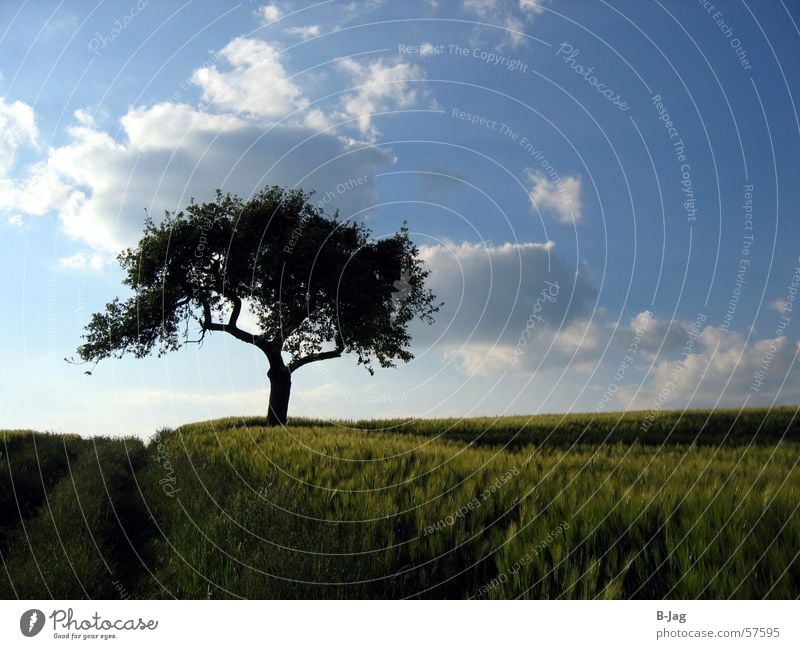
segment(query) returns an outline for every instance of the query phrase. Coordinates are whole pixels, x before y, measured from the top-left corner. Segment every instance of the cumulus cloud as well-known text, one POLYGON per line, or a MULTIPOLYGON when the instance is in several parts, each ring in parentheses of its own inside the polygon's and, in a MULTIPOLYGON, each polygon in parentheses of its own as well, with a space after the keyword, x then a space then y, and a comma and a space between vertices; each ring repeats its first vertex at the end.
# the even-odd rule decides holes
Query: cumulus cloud
POLYGON ((418 88, 418 82, 425 78, 425 73, 419 66, 404 62, 387 62, 380 60, 365 63, 352 59, 343 59, 338 64, 339 69, 349 74, 355 87, 354 92, 350 93, 344 98, 343 111, 345 119, 355 119, 361 134, 367 136, 374 136, 376 132, 373 123, 373 118, 376 113, 405 108, 415 105, 428 94, 418 88))
POLYGON ((14 207, 35 214, 57 211, 67 233, 100 249, 115 250, 132 243, 140 235, 145 207, 158 216, 165 210, 182 209, 191 197, 206 200, 217 187, 246 196, 266 184, 297 185, 333 193, 329 206, 352 214, 375 202, 374 174, 394 163, 392 153, 371 146, 351 146, 342 138, 300 125, 266 130, 248 121, 228 115, 211 114, 183 104, 164 103, 148 107, 131 108, 122 118, 123 137, 117 139, 93 126, 75 125, 69 130, 70 142, 50 150, 46 159, 32 167, 29 177, 0 193, 0 207, 14 207), (363 175, 366 181, 348 192, 337 192, 338 184, 363 175))
POLYGON ((215 64, 195 71, 192 79, 202 90, 202 99, 217 108, 237 113, 243 113, 275 120, 280 119, 308 104, 298 86, 289 77, 284 67, 278 50, 272 45, 260 39, 239 37, 227 44, 218 54, 230 67, 226 70, 220 70, 215 64))
MULTIPOLYGON (((623 363, 625 371, 620 378, 620 406, 627 406, 639 384, 621 385, 643 377, 651 365, 655 370, 640 397, 646 401, 690 345, 690 368, 698 368, 712 336, 722 336, 719 330, 703 327, 703 322, 659 318, 649 310, 643 310, 624 321, 618 321, 596 306, 597 290, 585 267, 562 259, 553 243, 524 243, 499 245, 464 243, 421 247, 421 254, 430 272, 429 285, 439 300, 446 302, 432 328, 422 327, 415 334, 418 354, 433 350, 466 374, 496 377, 504 373, 529 375, 539 370, 556 369, 585 374, 598 370, 595 380, 601 383, 623 363)), ((747 347, 750 368, 768 343, 762 342, 747 347)), ((785 356, 775 363, 777 377, 787 365, 789 348, 781 347, 785 356)), ((728 341, 724 360, 730 362, 736 346, 728 341)), ((676 403, 687 396, 683 382, 675 392, 676 403)), ((693 372, 686 372, 682 380, 691 385, 693 372)), ((742 337, 722 338, 742 344, 742 337)), ((711 387, 722 385, 711 380, 711 387)), ((719 356, 715 362, 719 372, 719 356)))
POLYGON ((797 366, 798 343, 783 336, 748 341, 743 334, 708 325, 693 336, 686 335, 680 356, 658 361, 649 376, 638 384, 630 384, 620 388, 618 398, 622 406, 637 409, 650 409, 723 406, 768 405, 778 396, 778 402, 795 401, 800 397, 800 373, 797 366))
POLYGON ((526 23, 531 21, 534 16, 543 12, 542 0, 518 0, 518 2, 511 2, 507 0, 462 0, 461 7, 466 13, 474 15, 488 23, 500 26, 505 29, 504 41, 514 46, 520 45, 526 41, 525 33, 526 23))
MULTIPOLYGON (((515 3, 504 0, 463 0, 462 5, 465 10, 473 12, 479 15, 486 16, 505 9, 512 7, 515 3)), ((518 0, 517 5, 520 10, 537 14, 543 11, 542 4, 542 0, 518 0)))
POLYGON ((93 270, 98 271, 103 270, 109 266, 110 262, 109 257, 98 253, 89 253, 79 252, 70 256, 59 258, 58 263, 59 267, 72 270, 93 270))
POLYGON ((432 56, 436 53, 436 49, 433 43, 427 42, 421 42, 420 45, 420 56, 423 57, 432 56))
POLYGON ((533 208, 538 211, 543 210, 554 213, 561 223, 570 224, 582 219, 581 178, 576 176, 567 176, 563 178, 554 173, 549 177, 538 171, 527 169, 526 174, 530 184, 529 197, 533 208))
POLYGON ((18 101, 7 103, 4 97, 0 97, 0 174, 4 174, 14 165, 19 147, 26 144, 36 146, 38 135, 33 108, 24 102, 18 101))
POLYGON ((782 314, 786 311, 789 304, 788 299, 780 298, 775 300, 769 305, 771 309, 777 312, 782 314))
MULTIPOLYGON (((342 96, 340 106, 314 107, 293 76, 287 72, 281 54, 275 46, 260 39, 240 37, 230 42, 217 54, 224 64, 206 66, 196 71, 191 79, 201 88, 203 101, 215 110, 262 119, 269 123, 282 120, 291 124, 302 124, 319 129, 329 129, 338 121, 355 121, 354 127, 362 136, 374 139, 379 134, 373 123, 374 114, 423 104, 436 106, 425 90, 420 89, 418 82, 425 78, 425 73, 419 66, 406 62, 378 59, 365 62, 349 58, 339 60, 335 69, 346 77, 342 84, 354 89, 342 96)), ((318 25, 307 25, 287 28, 286 33, 306 38, 319 35, 322 31, 318 25)))
MULTIPOLYGON (((481 365, 481 373, 492 372, 501 367, 511 369, 514 348, 520 338, 532 335, 537 338, 540 330, 556 331, 567 327, 576 320, 590 316, 596 296, 596 289, 583 266, 570 263, 559 255, 553 243, 526 242, 500 245, 470 243, 425 246, 420 249, 421 255, 431 273, 427 282, 437 298, 445 303, 432 327, 421 327, 415 333, 415 342, 421 349, 434 348, 445 357, 456 361, 471 374, 481 365)), ((525 362, 538 356, 530 352, 525 362)))
POLYGON ((258 8, 257 13, 263 20, 269 23, 277 21, 282 17, 283 13, 279 6, 275 3, 264 5, 258 8))
POLYGON ((299 26, 288 28, 285 30, 287 34, 297 36, 303 39, 315 37, 320 35, 321 29, 319 25, 306 25, 304 26, 299 26))
MULTIPOLYGON (((415 65, 374 60, 367 62, 343 60, 334 69, 347 77, 355 90, 331 102, 326 111, 319 107, 309 108, 310 100, 286 69, 278 48, 262 39, 239 37, 226 44, 209 64, 197 69, 190 78, 202 91, 202 104, 197 106, 171 101, 131 107, 120 119, 121 130, 118 136, 98 127, 87 110, 76 110, 66 143, 48 150, 46 156, 13 179, 0 175, 0 211, 36 215, 57 212, 66 233, 99 249, 114 250, 136 241, 147 209, 157 218, 166 210, 182 209, 191 197, 206 201, 217 187, 246 196, 268 183, 316 189, 328 210, 341 209, 345 215, 360 212, 378 201, 374 186, 374 175, 395 163, 393 153, 347 135, 354 130, 374 137, 377 133, 371 113, 409 105, 428 96, 411 82, 424 76, 415 65), (356 119, 356 124, 334 128, 335 120, 356 119), (354 189, 339 191, 339 187, 359 178, 354 189)), ((0 100, 0 168, 12 164, 19 144, 36 141, 37 134, 31 108, 19 102, 10 105, 0 100)), ((269 8, 263 10, 265 17, 280 15, 269 8)))
POLYGON ((659 357, 665 357, 680 351, 684 346, 698 326, 703 324, 688 321, 659 319, 650 311, 643 311, 632 318, 627 328, 627 332, 639 332, 640 339, 637 353, 646 361, 652 361, 659 357))
POLYGON ((535 14, 539 14, 544 11, 543 6, 543 0, 519 0, 519 6, 523 11, 527 11, 535 14))
MULTIPOLYGON (((377 133, 372 113, 408 107, 429 97, 414 84, 425 76, 416 65, 375 59, 367 62, 345 59, 333 67, 355 89, 331 101, 327 108, 312 107, 306 92, 286 69, 280 51, 272 44, 256 38, 237 37, 222 48, 212 60, 195 71, 190 79, 201 89, 202 103, 198 106, 172 101, 130 107, 120 119, 121 133, 116 136, 98 126, 86 110, 76 111, 64 144, 48 150, 46 156, 12 179, 1 172, 14 163, 18 146, 38 141, 32 108, 20 102, 10 104, 0 99, 0 210, 7 214, 41 215, 55 211, 68 234, 99 249, 114 250, 132 243, 139 236, 146 209, 157 218, 166 210, 182 209, 191 197, 206 201, 217 187, 246 196, 268 183, 316 189, 329 210, 340 209, 346 214, 360 212, 375 203, 374 175, 395 163, 393 153, 351 136, 354 131, 375 140, 377 133), (339 187, 359 178, 354 190, 338 191, 339 187)), ((265 18, 282 15, 277 5, 266 5, 261 12, 265 18)))
POLYGON ((145 389, 139 388, 120 393, 114 397, 117 403, 136 407, 161 405, 190 404, 198 407, 205 406, 213 407, 218 406, 228 406, 231 412, 259 412, 259 408, 263 408, 264 394, 263 389, 258 389, 243 391, 204 392, 198 391, 181 391, 173 389, 145 389))
MULTIPOLYGON (((166 102, 147 107, 143 106, 132 108, 120 119, 128 144, 135 144, 138 150, 142 152, 161 150, 174 150, 196 139, 203 139, 210 134, 222 134, 245 130, 248 126, 248 122, 230 114, 212 114, 195 108, 186 104, 178 104, 166 102)), ((79 137, 92 132, 90 127, 83 131, 79 130, 72 131, 79 137)))

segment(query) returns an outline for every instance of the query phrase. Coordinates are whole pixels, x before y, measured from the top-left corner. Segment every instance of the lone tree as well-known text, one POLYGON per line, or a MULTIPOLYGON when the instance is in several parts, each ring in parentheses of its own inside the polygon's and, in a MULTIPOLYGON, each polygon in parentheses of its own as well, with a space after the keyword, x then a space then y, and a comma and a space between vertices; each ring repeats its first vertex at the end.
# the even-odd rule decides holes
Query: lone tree
POLYGON ((263 351, 269 363, 268 425, 286 423, 292 375, 300 367, 353 352, 372 375, 375 361, 385 368, 410 359, 408 324, 416 317, 430 324, 439 306, 424 284, 427 273, 405 226, 393 236, 372 241, 367 227, 326 214, 311 203, 311 193, 272 186, 245 202, 237 196, 217 191, 216 201, 199 204, 192 200, 183 212, 169 213, 159 225, 147 217, 142 238, 134 248, 125 250, 117 257, 127 276, 123 281, 134 293, 128 300, 113 299, 102 313, 93 313, 77 353, 82 361, 93 362, 130 353, 139 358, 155 353, 159 356, 190 343, 202 343, 207 332, 224 332, 263 351), (259 329, 245 332, 239 321, 246 300, 259 329), (199 334, 190 334, 190 325, 199 324, 199 334))

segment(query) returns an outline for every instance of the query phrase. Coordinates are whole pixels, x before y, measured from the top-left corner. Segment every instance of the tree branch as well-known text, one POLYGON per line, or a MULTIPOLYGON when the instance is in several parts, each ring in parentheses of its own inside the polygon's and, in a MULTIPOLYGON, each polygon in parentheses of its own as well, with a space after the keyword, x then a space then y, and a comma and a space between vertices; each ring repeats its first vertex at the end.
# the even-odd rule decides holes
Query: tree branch
POLYGON ((214 322, 212 317, 210 305, 206 300, 202 302, 204 318, 201 324, 203 331, 220 331, 229 333, 239 340, 252 344, 260 349, 269 356, 272 351, 271 346, 259 339, 259 336, 243 330, 238 327, 237 322, 242 309, 242 300, 236 295, 226 296, 233 302, 233 308, 227 324, 214 322))
POLYGON ((336 337, 337 341, 336 349, 332 350, 310 354, 304 357, 292 360, 289 365, 289 371, 293 373, 296 369, 313 362, 341 357, 341 356, 345 349, 343 340, 337 331, 336 337))

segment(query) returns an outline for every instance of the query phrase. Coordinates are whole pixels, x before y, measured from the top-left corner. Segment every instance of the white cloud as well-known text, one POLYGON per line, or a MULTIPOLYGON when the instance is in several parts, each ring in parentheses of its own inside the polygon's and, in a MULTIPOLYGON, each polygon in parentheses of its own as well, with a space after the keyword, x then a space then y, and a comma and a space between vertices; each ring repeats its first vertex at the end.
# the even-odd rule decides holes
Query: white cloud
POLYGON ((695 328, 694 322, 675 320, 665 320, 657 318, 649 311, 644 311, 632 318, 627 329, 629 339, 637 331, 641 332, 638 353, 644 360, 651 361, 659 357, 665 357, 681 350, 695 328))
POLYGON ((319 25, 307 25, 305 26, 292 27, 285 30, 287 34, 298 36, 303 39, 307 39, 321 35, 321 29, 319 25))
POLYGON ((526 169, 527 177, 531 185, 529 196, 533 208, 538 211, 543 209, 555 213, 561 223, 568 224, 579 221, 582 217, 581 178, 576 176, 567 176, 562 178, 556 174, 550 179, 539 171, 526 169))
POLYGON ((197 139, 204 139, 208 135, 217 135, 244 130, 250 126, 247 121, 233 115, 225 115, 213 114, 199 110, 185 104, 177 104, 165 102, 148 107, 142 106, 130 109, 120 120, 128 142, 135 145, 138 151, 143 152, 163 150, 175 150, 197 139))
POLYGON ((130 109, 122 118, 123 138, 119 140, 100 130, 78 125, 69 129, 70 142, 50 150, 46 159, 33 167, 29 177, 18 183, 0 181, 0 207, 36 214, 57 211, 66 233, 102 250, 116 250, 135 241, 141 231, 145 207, 158 217, 165 210, 182 209, 191 197, 207 201, 217 187, 246 196, 266 184, 297 185, 335 194, 329 208, 341 208, 347 215, 375 202, 374 174, 394 163, 391 152, 371 147, 351 147, 340 137, 301 126, 264 129, 255 124, 236 117, 211 114, 180 104, 166 103, 130 109), (337 184, 364 175, 368 181, 349 192, 335 192, 337 184))
POLYGON ((650 410, 765 405, 797 402, 800 398, 800 371, 797 363, 798 343, 784 336, 747 341, 743 334, 681 321, 660 320, 647 311, 640 312, 626 324, 616 324, 601 310, 590 315, 568 319, 561 327, 548 320, 532 329, 529 337, 515 340, 511 327, 488 341, 479 325, 477 335, 462 334, 467 342, 460 344, 446 335, 433 348, 465 375, 495 379, 504 374, 528 377, 539 371, 555 370, 573 377, 592 374, 582 388, 588 394, 613 384, 615 390, 609 393, 620 409, 650 410))
POLYGON ((228 406, 233 412, 252 411, 258 412, 263 406, 265 398, 265 389, 257 389, 242 391, 204 392, 192 392, 153 388, 151 389, 135 389, 115 394, 115 403, 139 407, 144 405, 151 406, 174 404, 190 404, 198 406, 228 406))
POLYGON ((32 165, 28 170, 27 176, 20 180, 13 180, 0 177, 0 210, 7 211, 20 211, 26 214, 35 215, 42 215, 60 206, 65 209, 70 198, 68 189, 61 181, 57 173, 48 161, 41 161, 32 165))
MULTIPOLYGON (((513 7, 515 3, 504 0, 462 0, 462 6, 464 10, 474 13, 480 16, 485 17, 496 15, 500 12, 507 11, 513 7)), ((542 0, 518 0, 516 5, 521 11, 536 14, 543 13, 542 0)))
POLYGON ((534 16, 543 13, 542 0, 519 0, 515 3, 508 0, 462 0, 461 4, 462 8, 466 13, 475 15, 484 22, 502 27, 506 30, 504 34, 504 41, 515 46, 520 45, 526 41, 525 31, 526 27, 526 21, 530 22, 534 16), (514 10, 519 11, 515 15, 514 10))
POLYGON ((275 120, 283 118, 308 104, 297 85, 290 78, 283 66, 279 52, 275 47, 265 41, 251 38, 239 37, 227 44, 218 54, 229 64, 230 69, 221 71, 216 65, 198 69, 191 79, 202 88, 202 99, 217 108, 239 114, 243 113, 275 120))
POLYGON ((22 215, 18 214, 13 214, 7 217, 7 222, 10 226, 17 227, 21 227, 23 224, 23 219, 22 215))
POLYGON ((490 10, 494 10, 497 4, 496 0, 463 0, 462 5, 463 9, 480 15, 484 15, 488 14, 490 10))
POLYGON ((61 268, 73 270, 84 270, 86 269, 98 271, 103 270, 110 265, 110 260, 107 256, 97 253, 87 253, 79 252, 67 257, 58 258, 58 264, 61 268))
POLYGON ((473 343, 465 346, 444 346, 440 352, 444 360, 452 361, 457 369, 466 376, 495 377, 514 369, 511 363, 515 347, 507 344, 500 344, 473 343))
POLYGON ((781 314, 785 312, 789 304, 788 300, 781 298, 775 300, 769 305, 771 309, 781 314))
MULTIPOLYGON (((780 393, 779 402, 796 401, 800 398, 800 372, 795 361, 798 350, 797 343, 783 336, 772 339, 759 339, 748 342, 742 334, 708 325, 697 335, 693 345, 686 348, 679 358, 667 359, 657 362, 649 378, 640 384, 630 384, 619 389, 618 397, 621 405, 637 409, 652 409, 656 404, 663 408, 704 407, 721 406, 739 407, 749 398, 749 405, 767 405, 780 393)), ((687 335, 684 344, 690 339, 687 335)))
POLYGON ((278 5, 273 3, 259 7, 256 13, 267 22, 274 22, 280 19, 283 13, 278 5))
MULTIPOLYGON (((88 110, 76 110, 66 143, 48 150, 46 157, 27 168, 24 176, 13 179, 0 177, 0 211, 36 215, 56 212, 67 234, 105 252, 132 244, 139 236, 146 209, 157 218, 166 210, 181 210, 191 197, 207 201, 216 188, 246 196, 269 183, 315 189, 321 197, 332 191, 325 208, 351 214, 377 202, 374 175, 394 163, 393 153, 336 133, 331 127, 335 119, 357 118, 357 128, 373 137, 376 133, 370 113, 410 105, 427 94, 414 88, 412 80, 424 77, 420 69, 409 63, 343 61, 336 69, 351 76, 358 88, 326 112, 321 107, 307 108, 309 101, 287 72, 277 48, 262 40, 239 37, 229 42, 214 59, 215 63, 196 70, 191 79, 202 89, 203 106, 167 102, 132 107, 120 118, 121 136, 114 136, 97 125, 88 110), (368 179, 352 191, 336 192, 337 185, 362 176, 368 179), (280 120, 288 114, 305 107, 296 118, 280 120)), ((31 111, 21 104, 3 105, 5 113, 13 115, 16 130, 7 129, 2 135, 8 142, 35 141, 36 133, 31 111)))
POLYGON ((381 7, 384 3, 384 0, 354 0, 345 4, 335 4, 333 8, 335 9, 336 13, 341 15, 344 21, 348 21, 361 18, 381 7))
POLYGON ((528 376, 537 371, 555 368, 560 370, 567 368, 579 373, 590 372, 601 359, 612 332, 604 321, 582 318, 572 321, 559 328, 546 323, 534 328, 524 327, 501 338, 493 344, 477 343, 458 347, 450 346, 444 348, 444 357, 454 359, 465 374, 492 377, 496 377, 504 372, 528 376))
POLYGON ((78 109, 73 114, 76 120, 80 125, 85 126, 90 128, 95 126, 95 121, 93 116, 85 109, 78 109))
MULTIPOLYGON (((502 367, 513 372, 512 360, 515 346, 521 337, 536 336, 545 328, 551 336, 561 328, 565 333, 560 358, 569 346, 565 337, 575 334, 569 326, 590 316, 597 292, 582 265, 576 267, 559 256, 553 243, 525 242, 501 245, 464 243, 420 247, 420 254, 430 272, 427 284, 439 300, 445 303, 432 326, 420 325, 412 332, 419 354, 429 349, 457 362, 468 373, 493 373, 502 367), (542 298, 542 291, 551 291, 550 297, 542 298)), ((533 367, 547 347, 531 343, 520 366, 533 367)))
POLYGON ((4 174, 14 165, 19 147, 25 144, 36 146, 38 138, 38 132, 35 122, 35 115, 32 107, 20 101, 9 103, 2 97, 0 97, 0 174, 4 174))
MULTIPOLYGON (((584 374, 599 370, 592 380, 603 386, 626 356, 624 377, 615 381, 621 385, 642 377, 649 366, 668 368, 681 354, 688 340, 698 337, 694 322, 658 319, 650 310, 643 310, 624 322, 617 322, 603 309, 596 309, 597 290, 583 266, 576 266, 562 258, 552 243, 524 243, 499 246, 463 243, 421 247, 421 255, 431 273, 427 283, 438 299, 445 302, 432 327, 420 326, 413 332, 417 355, 433 352, 454 363, 465 374, 492 377, 505 373, 529 376, 538 370, 557 369, 584 374), (559 286, 547 298, 541 298, 549 282, 559 286)), ((704 346, 713 329, 706 329, 700 337, 704 346)), ((620 392, 629 398, 633 391, 621 387, 620 392)), ((676 397, 686 397, 686 391, 676 391, 676 397)), ((731 350, 724 358, 730 362, 731 350)))
MULTIPOLYGON (((327 31, 337 31, 345 25, 355 22, 363 23, 366 16, 373 12, 384 4, 383 0, 354 0, 350 2, 339 1, 335 2, 321 2, 307 5, 305 9, 313 9, 314 16, 321 25, 325 25, 327 31)), ((279 4, 273 3, 260 7, 255 13, 267 26, 283 19, 289 21, 300 16, 301 12, 307 15, 300 5, 296 5, 296 11, 289 2, 279 4)))
POLYGON ((539 14, 544 11, 543 6, 543 0, 519 0, 519 6, 521 10, 530 12, 534 14, 539 14))
POLYGON ((416 104, 427 95, 426 91, 421 91, 417 83, 425 78, 425 73, 419 66, 404 62, 389 63, 379 60, 364 64, 353 59, 343 59, 338 64, 339 68, 350 75, 353 83, 356 87, 354 92, 344 98, 344 118, 355 119, 361 134, 373 137, 377 133, 373 125, 373 118, 376 113, 406 108, 416 104))
MULTIPOLYGON (((327 111, 319 106, 310 107, 310 101, 287 71, 277 48, 262 40, 241 37, 233 40, 219 52, 218 57, 225 65, 211 65, 197 70, 191 79, 202 89, 202 98, 212 109, 251 118, 263 119, 270 123, 281 120, 286 124, 303 124, 318 129, 329 129, 335 121, 355 121, 354 127, 361 135, 374 139, 378 132, 372 121, 375 113, 411 107, 425 101, 430 106, 434 106, 427 92, 420 89, 418 82, 426 78, 423 69, 411 63, 378 59, 365 63, 352 59, 342 59, 335 68, 349 78, 341 84, 352 86, 353 90, 345 94, 338 109, 331 108, 327 111)), ((320 34, 318 25, 288 28, 286 32, 306 38, 320 34)))

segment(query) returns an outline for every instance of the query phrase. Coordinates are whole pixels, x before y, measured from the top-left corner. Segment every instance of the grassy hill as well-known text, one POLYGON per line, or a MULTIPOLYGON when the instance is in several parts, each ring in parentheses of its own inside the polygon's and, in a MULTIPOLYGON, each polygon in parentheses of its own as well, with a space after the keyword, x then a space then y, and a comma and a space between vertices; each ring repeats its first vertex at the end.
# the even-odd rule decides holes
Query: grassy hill
POLYGON ((224 419, 162 431, 148 441, 52 435, 22 431, 2 431, 0 449, 0 597, 271 598, 275 597, 688 598, 795 598, 800 595, 800 432, 793 407, 767 410, 661 413, 653 418, 644 413, 437 420, 346 422, 294 421, 286 430, 267 429, 259 418, 224 419))

